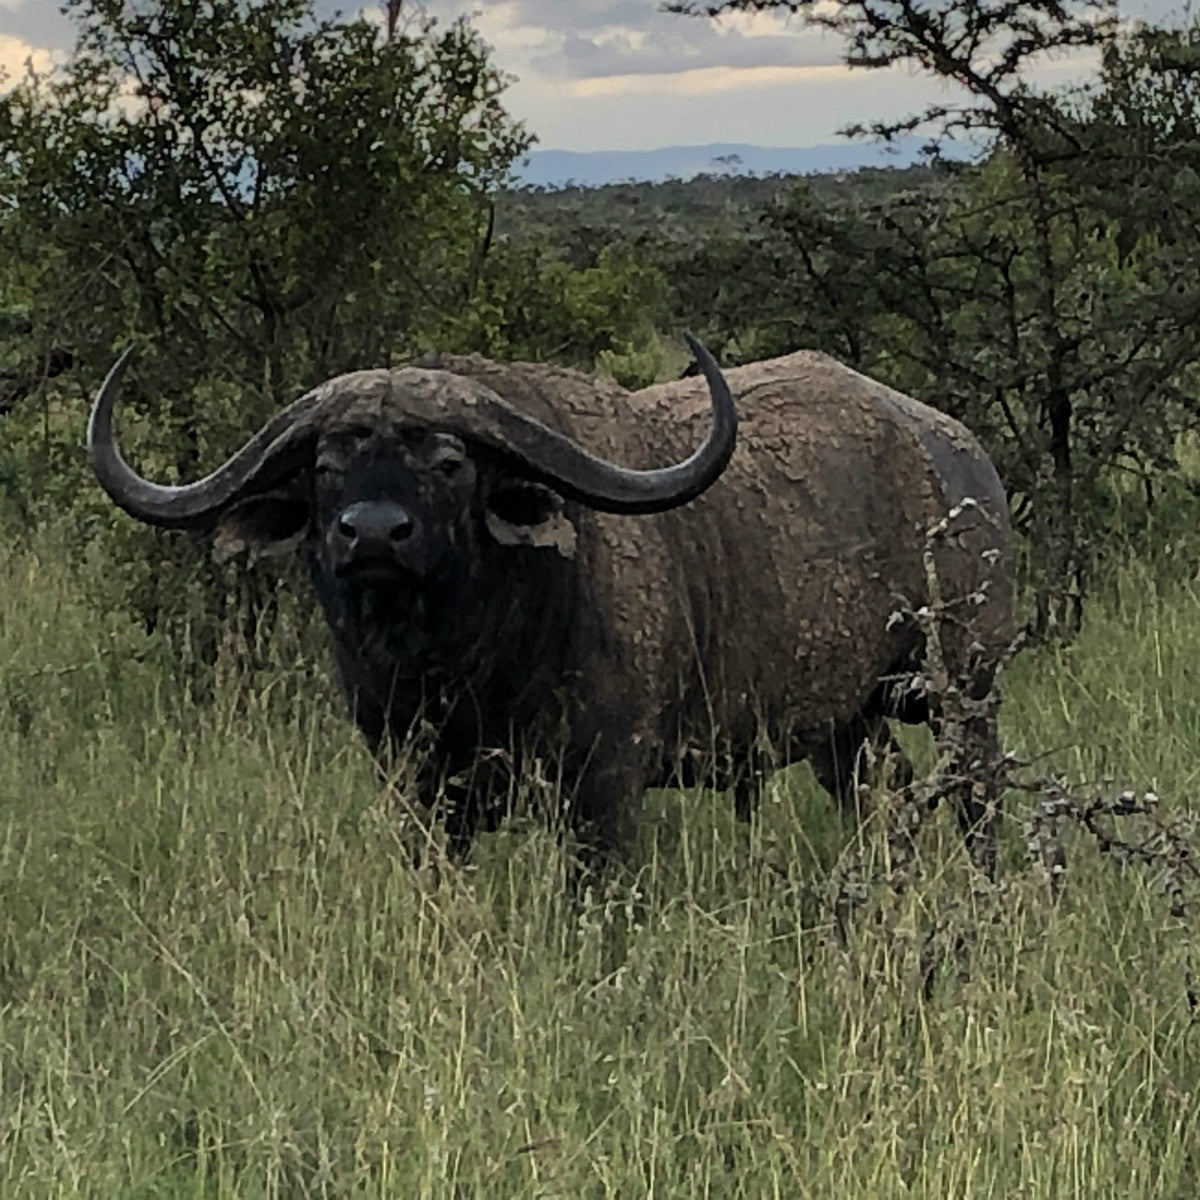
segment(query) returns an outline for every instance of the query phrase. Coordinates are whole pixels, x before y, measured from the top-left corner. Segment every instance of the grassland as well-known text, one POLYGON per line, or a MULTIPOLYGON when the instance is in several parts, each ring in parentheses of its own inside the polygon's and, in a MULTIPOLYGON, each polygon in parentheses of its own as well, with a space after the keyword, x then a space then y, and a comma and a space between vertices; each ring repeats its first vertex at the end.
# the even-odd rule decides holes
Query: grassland
MULTIPOLYGON (((1067 833, 1069 870, 1058 905, 1024 858, 1019 813, 1011 816, 1002 881, 993 887, 971 875, 948 818, 924 832, 919 877, 899 894, 874 878, 887 841, 872 825, 856 838, 799 768, 776 781, 753 827, 738 826, 723 796, 666 792, 646 798, 641 843, 625 875, 580 899, 563 887, 564 853, 536 822, 518 817, 460 869, 414 869, 393 798, 378 784, 320 664, 284 654, 251 685, 229 676, 205 705, 185 700, 162 644, 96 603, 85 566, 72 574, 50 543, 0 552, 0 1195, 7 1197, 673 1197, 1193 1197, 1200 1189, 1199 1073, 1193 971, 1200 938, 1188 916, 1172 915, 1159 865, 1123 867, 1084 833, 1067 833)), ((1025 655, 1012 669, 1003 721, 1008 745, 1074 777, 1158 791, 1166 815, 1188 813, 1200 766, 1200 586, 1133 564, 1115 567, 1074 647, 1025 655)))

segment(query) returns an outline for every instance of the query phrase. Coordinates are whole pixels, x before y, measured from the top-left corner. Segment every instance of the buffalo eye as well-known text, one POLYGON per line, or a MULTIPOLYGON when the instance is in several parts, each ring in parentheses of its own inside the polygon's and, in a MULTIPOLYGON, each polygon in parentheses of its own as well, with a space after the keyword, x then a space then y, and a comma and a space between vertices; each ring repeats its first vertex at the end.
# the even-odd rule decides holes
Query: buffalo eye
POLYGON ((443 446, 439 449, 431 464, 432 468, 447 478, 453 478, 461 469, 465 460, 464 455, 454 447, 443 446))

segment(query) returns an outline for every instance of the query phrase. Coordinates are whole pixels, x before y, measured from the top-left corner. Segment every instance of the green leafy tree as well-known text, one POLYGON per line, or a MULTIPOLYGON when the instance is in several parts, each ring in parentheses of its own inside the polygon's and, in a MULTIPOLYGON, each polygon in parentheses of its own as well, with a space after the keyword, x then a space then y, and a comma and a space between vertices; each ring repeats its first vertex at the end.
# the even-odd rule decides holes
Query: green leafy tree
POLYGON ((139 4, 102 0, 70 0, 81 29, 77 52, 62 71, 45 78, 31 77, 3 98, 0 129, 6 150, 5 195, 18 214, 29 258, 42 268, 33 293, 35 325, 57 325, 64 343, 102 364, 121 336, 143 336, 143 374, 152 375, 159 347, 168 361, 163 395, 187 394, 197 378, 221 374, 262 407, 272 407, 314 377, 410 350, 441 313, 464 302, 487 213, 487 198, 528 141, 498 102, 504 80, 490 65, 483 44, 464 23, 386 36, 368 20, 316 20, 310 0, 160 0, 139 4))
POLYGON ((667 280, 656 266, 640 261, 633 246, 619 240, 602 248, 591 265, 573 266, 556 250, 531 240, 512 240, 499 243, 489 256, 471 302, 442 337, 442 348, 462 351, 477 350, 495 358, 539 361, 548 359, 590 370, 600 365, 625 385, 634 386, 652 383, 661 368, 656 331, 670 323, 667 280))

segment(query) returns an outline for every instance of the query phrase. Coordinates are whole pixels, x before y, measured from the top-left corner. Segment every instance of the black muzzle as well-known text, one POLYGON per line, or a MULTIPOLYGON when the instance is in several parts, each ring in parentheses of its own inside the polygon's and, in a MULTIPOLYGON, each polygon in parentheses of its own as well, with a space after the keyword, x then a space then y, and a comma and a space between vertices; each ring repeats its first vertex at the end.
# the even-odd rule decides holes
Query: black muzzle
POLYGON ((425 539, 421 523, 411 511, 397 502, 389 501, 360 501, 349 505, 338 516, 331 537, 337 573, 342 577, 395 576, 423 576, 426 569, 425 539))

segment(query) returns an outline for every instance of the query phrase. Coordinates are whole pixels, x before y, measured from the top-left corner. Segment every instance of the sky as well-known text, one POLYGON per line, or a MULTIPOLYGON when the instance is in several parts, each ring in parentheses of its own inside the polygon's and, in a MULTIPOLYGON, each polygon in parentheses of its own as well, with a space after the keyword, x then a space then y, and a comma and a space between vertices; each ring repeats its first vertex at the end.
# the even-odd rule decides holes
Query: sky
MULTIPOLYGON (((421 10, 443 22, 466 13, 493 49, 495 62, 515 80, 506 94, 506 107, 536 134, 540 149, 629 150, 720 142, 738 142, 769 146, 805 146, 835 142, 844 125, 914 112, 943 97, 936 83, 900 69, 851 72, 841 65, 841 46, 834 38, 774 14, 712 21, 662 13, 659 0, 407 0, 404 12, 421 10)), ((28 57, 42 69, 68 54, 75 38, 70 21, 59 13, 59 0, 0 0, 0 68, 17 75, 28 57)), ((1161 19, 1179 10, 1176 0, 1122 0, 1123 15, 1161 19)), ((315 0, 319 11, 381 10, 377 0, 315 0)), ((1045 68, 1044 81, 1065 80, 1082 68, 1059 63, 1045 68)))

